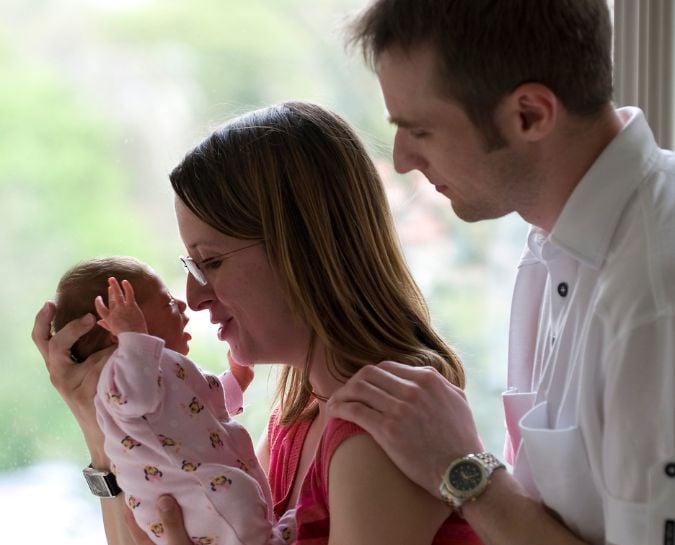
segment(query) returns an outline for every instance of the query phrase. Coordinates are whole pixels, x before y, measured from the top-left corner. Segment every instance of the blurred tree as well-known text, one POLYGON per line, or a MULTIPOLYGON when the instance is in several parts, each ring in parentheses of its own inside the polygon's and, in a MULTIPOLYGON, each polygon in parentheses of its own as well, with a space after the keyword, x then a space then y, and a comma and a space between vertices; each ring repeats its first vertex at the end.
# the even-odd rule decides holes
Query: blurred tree
MULTIPOLYGON (((40 358, 28 337, 36 309, 52 294, 60 275, 76 261, 96 255, 131 254, 152 264, 181 297, 183 281, 174 259, 180 247, 171 209, 172 194, 165 175, 189 148, 217 124, 239 112, 290 99, 309 99, 335 110, 355 126, 377 161, 389 190, 394 213, 410 264, 428 299, 436 327, 464 356, 478 424, 491 450, 498 450, 502 434, 498 393, 503 381, 495 369, 505 370, 505 336, 511 268, 522 229, 513 229, 511 219, 470 226, 456 219, 446 199, 438 196, 420 176, 397 176, 390 162, 393 129, 387 124, 377 82, 357 54, 345 54, 342 26, 348 11, 363 6, 365 0, 192 0, 26 0, 22 2, 0 0, 0 15, 5 23, 0 30, 0 205, 4 222, 0 243, 4 256, 0 340, 5 350, 4 380, 0 382, 0 408, 6 416, 1 423, 0 469, 31 463, 36 459, 54 457, 85 458, 82 441, 67 410, 49 384, 40 358)), ((207 369, 224 369, 224 348, 209 331, 210 343, 194 338, 191 356, 207 369)), ((243 420, 255 437, 264 428, 268 404, 252 405, 243 420)), ((267 373, 261 370, 247 399, 268 398, 267 373)))
POLYGON ((53 441, 61 442, 59 450, 65 454, 74 452, 82 442, 76 442, 71 419, 48 382, 39 357, 29 338, 34 314, 44 298, 53 293, 59 275, 78 260, 96 255, 121 253, 150 256, 148 240, 137 237, 142 226, 133 215, 120 213, 129 205, 125 198, 129 181, 121 167, 114 132, 104 118, 81 105, 53 74, 30 64, 30 60, 8 55, 6 48, 0 55, 0 199, 4 227, 0 236, 0 250, 5 258, 3 265, 3 280, 0 284, 0 324, 0 343, 3 347, 4 375, 0 385, 0 413, 6 416, 0 422, 0 469, 30 462, 47 452, 53 453, 53 441), (58 434, 61 429, 70 431, 65 435, 58 434))

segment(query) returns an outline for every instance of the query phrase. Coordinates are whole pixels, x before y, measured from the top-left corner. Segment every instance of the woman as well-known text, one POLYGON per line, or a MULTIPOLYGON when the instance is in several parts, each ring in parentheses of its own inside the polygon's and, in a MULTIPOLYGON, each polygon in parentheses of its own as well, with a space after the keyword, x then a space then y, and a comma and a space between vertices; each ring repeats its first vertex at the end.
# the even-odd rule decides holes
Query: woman
MULTIPOLYGON (((303 103, 286 103, 247 114, 223 126, 190 153, 169 177, 176 194, 176 213, 180 234, 188 253, 187 302, 193 310, 209 310, 212 322, 219 324, 218 337, 229 344, 234 359, 244 364, 281 363, 285 365, 278 389, 279 403, 270 420, 270 433, 259 454, 270 479, 277 514, 297 506, 298 542, 315 544, 478 543, 474 533, 449 508, 409 481, 361 428, 341 421, 326 421, 325 400, 361 367, 390 359, 416 366, 430 365, 455 384, 463 386, 464 376, 460 360, 432 329, 423 299, 407 268, 398 244, 382 184, 360 141, 343 120, 317 106, 303 103)), ((52 371, 52 380, 78 416, 89 445, 97 455, 97 430, 92 428, 87 408, 67 386, 75 381, 49 361, 63 359, 66 337, 46 343, 38 319, 34 336, 52 371)), ((191 543, 176 533, 172 545, 191 543)), ((108 507, 107 517, 117 519, 120 511, 108 507)), ((91 362, 92 374, 100 363, 91 362)))

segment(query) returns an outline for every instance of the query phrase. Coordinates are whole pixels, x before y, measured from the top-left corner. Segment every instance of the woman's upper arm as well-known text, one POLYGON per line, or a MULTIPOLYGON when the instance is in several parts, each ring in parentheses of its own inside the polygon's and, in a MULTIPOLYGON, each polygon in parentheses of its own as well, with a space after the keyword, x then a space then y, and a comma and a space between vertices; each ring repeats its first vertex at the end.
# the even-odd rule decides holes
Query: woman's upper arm
POLYGON ((385 544, 390 545, 415 543, 430 544, 443 521, 451 514, 449 508, 404 476, 368 434, 360 434, 348 438, 337 448, 330 462, 328 488, 331 524, 329 545, 385 544))

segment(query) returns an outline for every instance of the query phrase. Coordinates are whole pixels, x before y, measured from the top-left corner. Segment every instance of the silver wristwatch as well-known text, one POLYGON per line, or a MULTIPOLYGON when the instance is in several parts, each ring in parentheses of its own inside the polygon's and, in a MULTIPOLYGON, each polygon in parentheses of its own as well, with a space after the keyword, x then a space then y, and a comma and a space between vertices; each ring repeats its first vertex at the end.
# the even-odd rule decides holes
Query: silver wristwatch
POLYGON ((118 485, 114 474, 110 472, 94 469, 91 464, 89 466, 83 469, 83 475, 92 493, 96 496, 103 498, 111 498, 117 496, 121 491, 118 485))
POLYGON ((452 462, 444 474, 440 487, 440 496, 457 510, 468 501, 473 501, 481 495, 489 484, 492 473, 497 469, 506 467, 494 455, 486 452, 464 456, 452 462))

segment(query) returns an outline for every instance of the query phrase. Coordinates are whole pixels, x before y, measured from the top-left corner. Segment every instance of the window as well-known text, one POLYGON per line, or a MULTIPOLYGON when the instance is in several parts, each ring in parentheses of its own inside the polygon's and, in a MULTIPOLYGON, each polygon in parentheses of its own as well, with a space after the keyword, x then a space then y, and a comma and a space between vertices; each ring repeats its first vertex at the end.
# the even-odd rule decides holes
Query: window
MULTIPOLYGON (((527 227, 516 217, 469 225, 455 218, 449 206, 420 175, 396 176, 391 165, 392 128, 387 125, 377 82, 358 56, 345 54, 339 30, 342 16, 364 4, 364 0, 247 0, 171 2, 156 0, 30 0, 0 4, 0 75, 0 202, 3 224, 0 246, 4 251, 0 339, 4 348, 4 375, 0 385, 0 436, 0 509, 4 515, 3 535, 18 542, 30 528, 32 542, 104 544, 97 503, 89 496, 79 470, 89 462, 85 447, 68 409, 51 386, 41 360, 29 337, 35 312, 53 294, 60 275, 78 260, 102 255, 127 254, 151 263, 177 296, 184 294, 184 274, 175 257, 183 252, 174 222, 171 190, 166 175, 187 150, 219 122, 243 111, 292 98, 313 100, 337 111, 355 126, 369 146, 385 181, 406 256, 428 301, 436 327, 458 350, 467 365, 469 398, 487 448, 499 454, 504 435, 500 394, 505 385, 508 317, 513 277, 527 227)), ((642 104, 665 147, 673 144, 673 8, 670 0, 616 0, 617 32, 617 102, 642 104)), ((190 327, 193 337, 191 358, 213 372, 226 369, 226 351, 204 313, 192 313, 190 327)), ((241 420, 255 439, 265 428, 275 378, 259 366, 241 420)))

